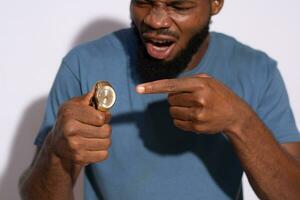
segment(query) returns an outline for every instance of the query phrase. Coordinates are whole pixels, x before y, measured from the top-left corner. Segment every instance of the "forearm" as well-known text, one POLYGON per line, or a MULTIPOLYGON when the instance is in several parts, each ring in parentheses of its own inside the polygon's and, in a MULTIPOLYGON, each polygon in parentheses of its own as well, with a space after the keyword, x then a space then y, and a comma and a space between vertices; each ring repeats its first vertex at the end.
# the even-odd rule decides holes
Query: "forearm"
POLYGON ((47 139, 45 143, 39 152, 37 156, 36 160, 28 170, 24 174, 20 182, 20 190, 22 199, 27 200, 36 200, 40 199, 49 200, 55 199, 56 200, 69 200, 73 199, 73 192, 72 190, 80 170, 80 167, 73 165, 62 162, 62 160, 53 153, 47 144, 47 139))
POLYGON ((300 163, 286 153, 275 140, 268 129, 264 125, 254 113, 244 125, 229 133, 227 133, 245 171, 254 190, 261 199, 270 199, 274 200, 279 199, 285 199, 294 200, 299 199, 300 195, 300 163))

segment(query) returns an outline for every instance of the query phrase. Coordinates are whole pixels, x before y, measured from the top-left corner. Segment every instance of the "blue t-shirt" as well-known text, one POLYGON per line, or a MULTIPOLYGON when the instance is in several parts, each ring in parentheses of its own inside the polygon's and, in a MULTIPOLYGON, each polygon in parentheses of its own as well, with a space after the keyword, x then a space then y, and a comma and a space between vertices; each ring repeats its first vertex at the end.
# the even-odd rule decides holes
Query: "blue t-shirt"
MULTIPOLYGON (((35 145, 42 145, 45 137, 54 124, 58 107, 65 101, 75 96, 80 96, 89 91, 97 80, 107 80, 114 86, 117 96, 116 104, 111 111, 112 115, 112 145, 110 149, 110 157, 106 161, 85 167, 85 199, 130 200, 157 200, 236 199, 242 199, 241 190, 242 167, 230 143, 224 134, 211 135, 188 133, 175 128, 170 117, 165 94, 140 95, 135 92, 135 86, 139 83, 136 77, 135 68, 135 62, 137 51, 136 39, 132 29, 125 29, 106 36, 98 40, 87 43, 73 49, 63 60, 48 98, 45 116, 38 135, 35 141, 35 145)), ((263 53, 246 46, 223 34, 212 32, 209 46, 205 55, 197 67, 190 71, 183 73, 179 76, 188 76, 199 73, 206 73, 224 83, 249 104, 272 132, 277 141, 281 143, 300 141, 300 136, 295 124, 284 83, 276 66, 276 62, 263 53)))

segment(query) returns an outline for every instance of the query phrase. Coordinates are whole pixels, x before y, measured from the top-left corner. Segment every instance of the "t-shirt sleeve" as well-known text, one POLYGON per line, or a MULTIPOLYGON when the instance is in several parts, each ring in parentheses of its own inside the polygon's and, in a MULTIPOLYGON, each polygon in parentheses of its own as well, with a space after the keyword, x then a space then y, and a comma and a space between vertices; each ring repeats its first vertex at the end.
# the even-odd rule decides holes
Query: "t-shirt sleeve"
POLYGON ((288 95, 285 87, 284 82, 279 71, 275 65, 271 67, 269 79, 268 83, 258 107, 258 113, 261 118, 264 122, 266 126, 270 129, 273 134, 275 138, 279 143, 300 142, 300 137, 290 105, 288 95))
POLYGON ((43 120, 34 143, 35 145, 40 146, 42 145, 47 135, 54 125, 55 124, 56 116, 59 106, 67 100, 73 97, 83 95, 81 90, 79 77, 72 70, 68 64, 64 60, 60 67, 47 99, 46 107, 43 120))

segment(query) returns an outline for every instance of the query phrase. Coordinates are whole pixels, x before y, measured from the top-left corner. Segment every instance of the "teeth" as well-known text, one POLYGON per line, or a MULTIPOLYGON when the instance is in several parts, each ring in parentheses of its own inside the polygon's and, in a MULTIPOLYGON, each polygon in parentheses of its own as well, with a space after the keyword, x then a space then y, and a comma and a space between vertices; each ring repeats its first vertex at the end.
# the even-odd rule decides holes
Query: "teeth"
POLYGON ((153 39, 152 41, 156 43, 162 44, 170 42, 171 41, 165 40, 157 40, 153 39))
POLYGON ((153 46, 154 49, 158 51, 164 51, 169 48, 167 47, 161 47, 153 46))

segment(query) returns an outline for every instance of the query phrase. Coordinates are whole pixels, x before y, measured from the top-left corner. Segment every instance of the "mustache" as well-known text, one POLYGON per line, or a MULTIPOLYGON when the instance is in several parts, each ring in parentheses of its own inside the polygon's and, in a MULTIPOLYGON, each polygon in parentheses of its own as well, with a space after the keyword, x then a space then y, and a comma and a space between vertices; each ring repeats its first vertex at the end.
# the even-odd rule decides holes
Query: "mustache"
POLYGON ((176 33, 166 28, 154 29, 144 24, 142 24, 140 28, 140 30, 142 35, 146 33, 150 33, 158 35, 164 35, 171 36, 177 38, 179 38, 179 35, 176 33))

